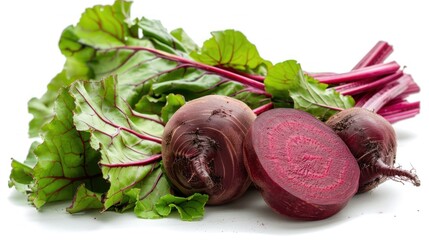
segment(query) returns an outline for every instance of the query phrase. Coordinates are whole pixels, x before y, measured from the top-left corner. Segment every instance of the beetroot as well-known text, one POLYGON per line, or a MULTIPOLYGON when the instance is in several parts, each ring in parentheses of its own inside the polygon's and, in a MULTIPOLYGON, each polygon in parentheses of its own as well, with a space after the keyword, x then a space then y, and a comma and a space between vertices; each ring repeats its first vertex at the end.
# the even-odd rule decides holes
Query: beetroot
POLYGON ((366 192, 376 187, 387 179, 390 178, 407 181, 411 181, 414 185, 419 186, 420 181, 415 173, 394 167, 397 147, 396 136, 394 129, 389 122, 379 115, 373 112, 363 108, 356 107, 341 111, 331 117, 326 123, 329 126, 341 137, 355 157, 361 170, 358 193, 366 192))
POLYGON ((357 191, 359 179, 359 168, 355 159, 345 144, 331 128, 307 113, 299 110, 279 108, 267 111, 258 116, 248 133, 244 144, 245 166, 252 180, 261 192, 264 199, 269 206, 278 213, 294 218, 308 220, 317 220, 326 218, 340 211, 357 191))
POLYGON ((242 148, 243 140, 256 116, 248 106, 242 102, 226 96, 209 95, 188 102, 176 112, 166 125, 162 139, 162 159, 165 172, 173 185, 186 196, 195 193, 205 193, 209 195, 208 205, 217 205, 229 202, 241 196, 248 188, 251 182, 244 166, 242 148))

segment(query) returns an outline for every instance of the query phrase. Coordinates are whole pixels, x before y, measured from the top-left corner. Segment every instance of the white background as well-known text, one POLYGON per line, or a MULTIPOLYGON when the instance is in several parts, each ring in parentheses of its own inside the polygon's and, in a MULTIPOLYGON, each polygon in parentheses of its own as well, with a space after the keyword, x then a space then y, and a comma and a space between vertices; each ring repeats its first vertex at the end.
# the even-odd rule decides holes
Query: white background
POLYGON ((410 72, 423 91, 412 98, 421 100, 421 115, 394 125, 398 138, 397 162, 405 168, 415 168, 423 184, 419 188, 391 181, 383 184, 372 192, 354 197, 344 210, 330 219, 314 222, 301 222, 288 219, 273 213, 255 191, 251 191, 243 198, 229 205, 218 207, 207 207, 205 218, 197 222, 182 222, 175 216, 160 220, 137 219, 132 212, 123 214, 111 213, 93 213, 70 215, 64 211, 69 203, 51 204, 38 211, 27 203, 24 196, 7 187, 11 157, 24 160, 31 141, 27 137, 28 121, 32 118, 27 112, 27 101, 32 97, 38 97, 43 94, 50 79, 61 70, 64 60, 57 47, 59 36, 66 26, 76 23, 84 9, 95 4, 110 4, 114 1, 97 0, 93 1, 21 1, 2 1, 0 19, 0 70, 1 137, 0 152, 0 212, 2 236, 37 239, 72 239, 98 237, 103 239, 160 237, 185 238, 191 239, 195 233, 200 238, 227 236, 238 238, 258 238, 267 236, 271 238, 318 239, 373 238, 393 239, 406 238, 421 239, 428 235, 429 199, 428 195, 429 167, 427 156, 428 141, 425 137, 428 119, 428 97, 429 15, 426 1, 377 1, 373 0, 345 1, 322 0, 278 1, 271 0, 249 1, 218 0, 214 1, 135 1, 132 8, 132 16, 158 19, 170 30, 182 26, 199 45, 209 37, 210 31, 232 28, 242 31, 257 47, 262 56, 275 62, 296 58, 306 71, 331 71, 342 72, 350 70, 378 40, 386 40, 394 46, 394 52, 389 59, 407 67, 406 72, 410 72))

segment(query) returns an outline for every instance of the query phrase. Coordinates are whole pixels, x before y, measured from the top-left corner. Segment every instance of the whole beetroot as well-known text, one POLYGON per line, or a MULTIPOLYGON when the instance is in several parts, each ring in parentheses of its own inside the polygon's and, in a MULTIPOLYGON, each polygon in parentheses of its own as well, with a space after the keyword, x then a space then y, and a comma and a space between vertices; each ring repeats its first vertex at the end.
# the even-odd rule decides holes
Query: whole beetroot
POLYGON ((256 116, 248 106, 242 102, 226 96, 209 95, 188 102, 176 112, 166 125, 162 139, 162 159, 166 174, 174 186, 185 195, 190 195, 194 193, 205 193, 209 195, 208 205, 220 205, 234 200, 241 196, 248 188, 251 182, 244 166, 242 147, 243 140, 248 130, 251 126, 256 116))
POLYGON ((326 123, 329 126, 334 130, 347 145, 359 164, 361 172, 358 193, 366 192, 376 187, 383 182, 390 178, 406 181, 410 181, 416 186, 420 186, 420 181, 417 175, 410 171, 407 171, 394 166, 396 158, 397 144, 395 131, 390 123, 378 114, 364 108, 355 107, 341 111, 331 117, 326 123))

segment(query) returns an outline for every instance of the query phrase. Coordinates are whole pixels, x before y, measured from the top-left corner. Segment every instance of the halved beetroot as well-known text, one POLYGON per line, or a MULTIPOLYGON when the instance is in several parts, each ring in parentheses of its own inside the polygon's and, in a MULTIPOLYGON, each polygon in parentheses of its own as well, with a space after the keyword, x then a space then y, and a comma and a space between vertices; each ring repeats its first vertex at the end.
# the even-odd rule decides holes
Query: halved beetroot
POLYGON ((294 218, 308 220, 317 220, 329 217, 340 211, 357 192, 360 172, 359 167, 354 157, 346 145, 334 131, 322 122, 305 112, 292 109, 279 109, 268 110, 258 117, 247 135, 244 145, 244 155, 246 168, 253 182, 258 188, 267 204, 278 213, 294 218))

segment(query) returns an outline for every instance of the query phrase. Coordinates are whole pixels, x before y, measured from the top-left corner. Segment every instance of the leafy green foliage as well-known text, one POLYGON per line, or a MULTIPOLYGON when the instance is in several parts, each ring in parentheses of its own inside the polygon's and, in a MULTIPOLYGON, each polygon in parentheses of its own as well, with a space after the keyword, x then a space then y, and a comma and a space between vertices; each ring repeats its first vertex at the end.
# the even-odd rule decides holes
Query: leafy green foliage
POLYGON ((16 188, 20 191, 25 193, 25 192, 29 189, 25 187, 32 183, 33 179, 32 175, 33 173, 33 168, 25 164, 12 159, 11 165, 12 169, 10 176, 9 187, 16 186, 16 188), (25 185, 26 186, 21 186, 21 185, 25 185))
POLYGON ((126 1, 117 0, 112 6, 103 6, 99 5, 92 8, 88 8, 82 15, 80 20, 76 26, 70 26, 65 29, 62 34, 59 43, 59 47, 66 59, 63 70, 53 78, 48 86, 47 92, 39 99, 35 98, 30 101, 29 106, 29 112, 33 115, 33 119, 30 123, 29 133, 31 137, 38 136, 39 129, 51 119, 53 110, 53 103, 57 95, 60 88, 68 86, 77 79, 89 79, 94 77, 93 72, 88 63, 93 57, 96 50, 108 47, 124 45, 129 34, 127 25, 131 3, 126 1))
POLYGON ((15 187, 19 191, 23 193, 27 193, 31 191, 31 186, 33 183, 33 173, 34 175, 33 169, 37 162, 37 158, 34 153, 34 149, 40 144, 38 141, 33 142, 27 155, 26 160, 22 163, 14 159, 12 159, 11 165, 12 169, 9 178, 9 187, 15 187))
MULTIPOLYGON (((111 6, 97 6, 87 9, 76 26, 69 26, 63 31, 59 44, 60 50, 66 58, 64 69, 49 83, 47 91, 40 99, 34 98, 29 103, 29 111, 34 117, 30 124, 30 136, 41 136, 43 142, 31 148, 29 156, 23 164, 13 159, 9 185, 14 186, 21 191, 29 194, 29 200, 38 208, 49 202, 70 199, 74 199, 68 211, 72 213, 93 209, 98 209, 122 211, 135 207, 135 212, 139 217, 148 218, 161 215, 156 213, 154 205, 160 197, 171 192, 169 183, 163 175, 159 165, 160 147, 159 143, 163 128, 162 120, 167 121, 172 115, 185 101, 184 96, 165 91, 153 96, 152 83, 168 77, 181 77, 174 74, 177 69, 180 75, 182 70, 178 63, 160 58, 149 52, 141 51, 137 52, 115 47, 128 45, 158 48, 171 53, 184 56, 186 51, 197 48, 183 30, 174 31, 175 36, 169 34, 159 21, 153 21, 143 18, 137 21, 129 21, 130 2, 117 1, 111 6), (141 99, 161 99, 158 109, 144 115, 133 110, 132 106, 141 99), (88 81, 75 81, 78 79, 95 79, 88 81), (137 36, 140 28, 144 36, 137 36), (113 74, 119 77, 109 77, 113 74)), ((147 105, 141 108, 142 112, 148 112, 147 105)))
MULTIPOLYGON (((130 2, 117 0, 112 6, 96 6, 86 9, 76 25, 67 27, 62 33, 59 43, 59 47, 66 59, 63 71, 52 80, 45 95, 39 99, 32 99, 29 104, 29 110, 33 117, 30 127, 30 136, 38 136, 40 128, 52 118, 52 104, 60 88, 68 86, 78 79, 90 79, 99 80, 114 74, 118 76, 118 87, 122 97, 128 102, 131 107, 143 113, 153 113, 160 114, 159 109, 165 105, 165 97, 171 93, 184 95, 187 101, 208 94, 218 94, 234 96, 239 99, 248 100, 248 104, 252 107, 257 107, 264 103, 264 97, 259 94, 250 94, 256 98, 247 98, 249 92, 243 85, 235 82, 228 81, 220 76, 209 74, 205 71, 196 69, 191 66, 162 58, 148 51, 127 49, 126 46, 153 48, 168 53, 187 58, 191 51, 198 50, 198 47, 182 29, 177 29, 169 33, 159 21, 147 19, 143 17, 137 20, 130 20, 130 2), (153 107, 143 104, 149 100, 158 99, 157 111, 153 111, 153 107)), ((231 62, 223 62, 226 67, 234 67, 241 70, 252 71, 258 71, 266 68, 269 64, 259 56, 255 46, 249 42, 242 33, 230 30, 222 32, 213 33, 223 45, 233 41, 237 47, 233 49, 226 48, 225 55, 232 58, 231 62)), ((206 45, 202 49, 209 49, 206 45)))
MULTIPOLYGON (((112 76, 100 81, 78 81, 73 84, 70 90, 71 94, 75 99, 76 104, 74 120, 78 130, 91 132, 91 145, 101 152, 102 159, 99 163, 103 173, 103 177, 111 183, 102 200, 102 207, 106 210, 111 208, 121 212, 132 207, 137 216, 143 218, 156 218, 161 216, 154 209, 154 205, 160 197, 171 192, 170 185, 163 174, 159 165, 160 144, 160 138, 163 128, 162 122, 156 116, 143 115, 131 109, 127 102, 118 95, 118 79, 112 76)), ((96 200, 97 195, 82 190, 75 198, 80 201, 74 201, 73 210, 77 209, 100 206, 96 200), (85 196, 85 201, 80 199, 85 196)), ((162 116, 169 117, 179 107, 185 103, 182 95, 167 95, 167 104, 162 109, 162 116)))
POLYGON ((186 50, 186 52, 198 51, 199 49, 199 47, 191 38, 182 28, 178 28, 174 30, 169 33, 180 42, 186 50))
POLYGON ((150 20, 144 17, 142 17, 137 24, 140 29, 142 29, 143 36, 144 36, 150 40, 155 48, 171 53, 175 54, 179 54, 187 52, 187 50, 178 39, 171 35, 162 25, 160 21, 156 20, 150 20))
POLYGON ((353 98, 349 96, 344 96, 331 89, 327 90, 327 85, 320 83, 313 78, 303 73, 300 65, 294 60, 289 60, 284 62, 276 64, 269 72, 265 80, 266 91, 272 95, 276 107, 293 107, 297 109, 303 110, 308 112, 322 120, 325 120, 335 113, 340 109, 344 109, 352 107, 355 104, 353 98))
MULTIPOLYGON (((120 74, 121 82, 120 87, 124 92, 123 96, 127 96, 127 100, 133 106, 149 89, 152 78, 156 79, 158 74, 173 68, 176 64, 156 57, 152 54, 145 52, 136 53, 128 50, 114 48, 121 46, 144 46, 158 48, 175 54, 186 55, 186 49, 179 40, 168 33, 159 21, 151 20, 144 18, 140 20, 129 20, 131 2, 118 0, 112 5, 103 6, 99 5, 86 9, 76 26, 68 26, 63 32, 60 38, 59 47, 66 60, 64 68, 56 77, 52 79, 45 94, 40 99, 36 98, 32 99, 29 104, 29 112, 34 116, 30 124, 30 136, 34 137, 38 136, 40 128, 53 117, 53 103, 60 88, 68 86, 78 79, 92 79, 99 80, 112 74, 120 74), (145 36, 138 36, 139 29, 143 32, 145 36)), ((183 31, 180 36, 188 36, 183 31)), ((186 40, 188 45, 191 40, 186 40)))
POLYGON ((30 137, 38 137, 41 129, 43 125, 47 123, 53 118, 54 114, 53 108, 55 100, 57 97, 60 90, 63 86, 68 86, 72 78, 76 77, 80 77, 80 75, 75 76, 70 78, 66 76, 66 71, 62 71, 54 77, 48 85, 46 93, 40 98, 32 98, 28 103, 28 109, 29 113, 33 115, 33 119, 29 122, 29 133, 30 137))
POLYGON ((72 202, 71 206, 67 208, 67 212, 72 213, 76 213, 84 211, 95 210, 93 209, 98 210, 103 208, 102 198, 102 194, 100 193, 96 193, 90 190, 85 187, 85 184, 81 184, 77 189, 72 202))
POLYGON ((156 210, 160 215, 165 216, 169 215, 173 209, 177 209, 177 210, 180 215, 181 219, 189 221, 199 219, 203 217, 204 213, 204 206, 208 199, 208 195, 195 193, 194 195, 187 197, 180 197, 174 196, 170 194, 164 196, 160 198, 158 203, 156 205, 156 210))
POLYGON ((164 123, 165 122, 166 123, 173 115, 179 108, 185 104, 185 99, 182 95, 176 94, 168 94, 166 98, 166 103, 164 107, 162 108, 161 113, 161 117, 164 123))
POLYGON ((99 153, 90 147, 89 140, 89 133, 76 130, 73 123, 74 100, 68 93, 67 89, 63 89, 55 102, 55 115, 51 121, 43 126, 42 131, 43 142, 34 149, 34 153, 37 159, 33 174, 34 180, 34 184, 31 188, 30 200, 38 208, 49 202, 68 199, 72 198, 78 186, 83 183, 101 190, 107 186, 101 176, 101 171, 97 164, 100 158, 99 153))
POLYGON ((230 68, 246 72, 251 72, 262 73, 264 76, 268 67, 272 64, 264 59, 259 55, 255 45, 248 40, 243 33, 235 30, 226 30, 224 31, 218 31, 212 32, 212 38, 204 42, 203 46, 198 53, 195 51, 190 54, 196 60, 203 63, 214 66, 221 66, 226 68, 230 68))
POLYGON ((135 202, 134 212, 139 218, 154 219, 169 215, 160 215, 157 211, 155 205, 162 197, 172 192, 169 184, 167 179, 159 166, 148 178, 141 182, 139 190, 133 199, 135 202))
POLYGON ((95 46, 103 48, 115 46, 120 46, 125 45, 126 39, 129 35, 127 18, 129 19, 131 2, 118 0, 111 6, 103 6, 99 5, 86 9, 82 15, 79 22, 74 29, 75 34, 79 37, 79 41, 84 44, 95 47, 95 46))
POLYGON ((160 142, 160 135, 162 134, 163 126, 158 119, 153 119, 149 116, 145 116, 134 112, 126 102, 118 96, 116 78, 112 76, 100 81, 93 81, 89 82, 79 81, 74 83, 70 91, 76 102, 75 114, 74 119, 77 129, 81 131, 89 131, 91 134, 91 144, 93 148, 100 151, 102 158, 100 162, 104 178, 110 180, 110 187, 104 199, 104 208, 107 209, 123 200, 125 190, 129 189, 138 184, 149 174, 151 174, 154 167, 152 162, 146 162, 145 159, 149 159, 161 151, 160 142))

